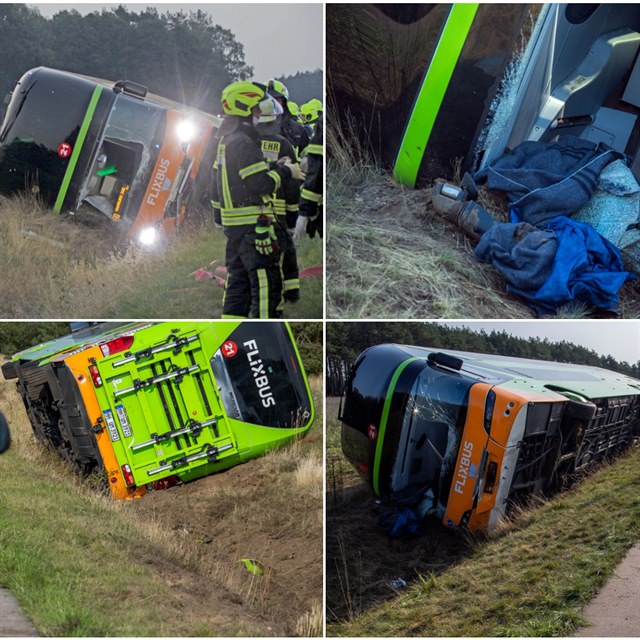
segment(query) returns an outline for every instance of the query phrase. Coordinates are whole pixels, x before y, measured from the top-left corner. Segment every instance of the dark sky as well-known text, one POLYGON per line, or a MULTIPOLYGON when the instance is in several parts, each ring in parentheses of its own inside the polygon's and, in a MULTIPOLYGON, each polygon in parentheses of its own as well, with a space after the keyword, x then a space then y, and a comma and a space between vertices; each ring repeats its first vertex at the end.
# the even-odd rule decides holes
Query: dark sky
MULTIPOLYGON (((182 4, 149 2, 161 12, 165 9, 169 11, 200 9, 211 14, 215 23, 231 31, 244 46, 246 64, 254 67, 255 80, 264 82, 274 77, 294 74, 298 71, 312 71, 323 66, 323 9, 320 3, 273 4, 269 3, 252 4, 239 2, 235 4, 182 4)), ((87 3, 80 4, 38 3, 30 5, 38 8, 42 15, 50 17, 59 11, 74 9, 83 14, 104 8, 116 7, 121 4, 133 11, 146 9, 147 3, 87 3)))

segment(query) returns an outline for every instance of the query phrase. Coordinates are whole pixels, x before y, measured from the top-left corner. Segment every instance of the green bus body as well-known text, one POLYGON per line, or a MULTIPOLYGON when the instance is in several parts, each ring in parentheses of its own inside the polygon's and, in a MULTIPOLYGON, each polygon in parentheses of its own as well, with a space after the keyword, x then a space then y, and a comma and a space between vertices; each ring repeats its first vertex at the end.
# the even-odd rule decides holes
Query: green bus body
POLYGON ((305 434, 314 422, 314 408, 308 382, 291 330, 286 323, 236 322, 215 322, 105 323, 21 352, 2 368, 5 378, 18 378, 18 386, 36 435, 85 468, 104 467, 113 484, 124 482, 129 490, 144 487, 171 478, 186 481, 234 466, 305 434))

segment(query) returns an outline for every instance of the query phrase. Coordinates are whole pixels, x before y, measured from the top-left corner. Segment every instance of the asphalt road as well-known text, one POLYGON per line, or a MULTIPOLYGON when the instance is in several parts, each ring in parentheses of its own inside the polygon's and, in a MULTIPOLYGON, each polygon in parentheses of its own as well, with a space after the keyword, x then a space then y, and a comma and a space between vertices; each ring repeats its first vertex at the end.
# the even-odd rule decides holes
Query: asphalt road
POLYGON ((0 589, 0 637, 28 637, 37 636, 37 632, 29 620, 27 620, 21 612, 17 600, 5 589, 0 589))
POLYGON ((617 568, 614 574, 596 597, 584 610, 584 614, 590 625, 576 632, 575 637, 640 637, 640 544, 636 544, 629 552, 617 568))

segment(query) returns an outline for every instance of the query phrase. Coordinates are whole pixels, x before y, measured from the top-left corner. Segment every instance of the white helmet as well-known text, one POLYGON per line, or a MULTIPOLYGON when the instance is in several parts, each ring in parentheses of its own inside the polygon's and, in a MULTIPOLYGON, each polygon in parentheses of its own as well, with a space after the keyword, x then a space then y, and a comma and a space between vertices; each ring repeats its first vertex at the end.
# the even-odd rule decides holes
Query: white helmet
POLYGON ((283 114, 283 108, 275 98, 269 95, 258 104, 260 115, 258 119, 259 124, 260 123, 274 122, 279 116, 283 114))

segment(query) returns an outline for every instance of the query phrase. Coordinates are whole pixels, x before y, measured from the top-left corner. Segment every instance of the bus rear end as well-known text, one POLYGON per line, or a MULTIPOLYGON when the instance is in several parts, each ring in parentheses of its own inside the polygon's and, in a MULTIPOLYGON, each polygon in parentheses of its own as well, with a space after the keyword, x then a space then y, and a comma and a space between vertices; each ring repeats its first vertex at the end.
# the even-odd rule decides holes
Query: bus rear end
POLYGON ((186 481, 222 470, 263 454, 267 451, 304 435, 313 422, 314 409, 305 373, 289 328, 283 323, 162 323, 136 333, 126 350, 95 361, 100 376, 94 384, 101 415, 96 430, 108 436, 107 444, 114 452, 117 468, 108 470, 109 475, 117 474, 129 490, 150 485, 157 487, 159 481, 186 481))

